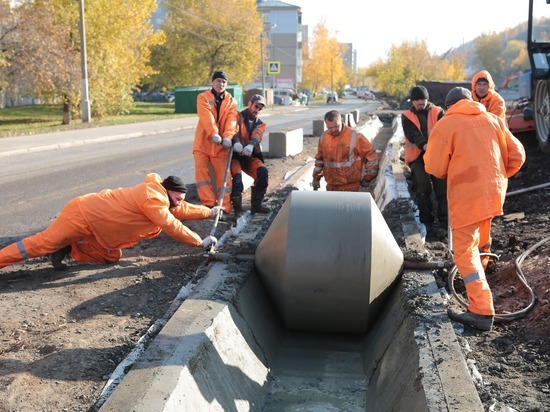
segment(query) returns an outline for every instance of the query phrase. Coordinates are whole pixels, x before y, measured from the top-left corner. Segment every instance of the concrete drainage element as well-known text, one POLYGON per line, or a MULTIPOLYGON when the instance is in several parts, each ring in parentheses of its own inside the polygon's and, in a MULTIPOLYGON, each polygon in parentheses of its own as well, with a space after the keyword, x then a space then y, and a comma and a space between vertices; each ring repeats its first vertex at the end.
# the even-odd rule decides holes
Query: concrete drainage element
POLYGON ((398 276, 403 263, 403 255, 384 219, 369 193, 312 191, 294 191, 288 197, 256 250, 255 264, 283 319, 286 327, 292 330, 345 333, 365 333, 388 289, 398 276))

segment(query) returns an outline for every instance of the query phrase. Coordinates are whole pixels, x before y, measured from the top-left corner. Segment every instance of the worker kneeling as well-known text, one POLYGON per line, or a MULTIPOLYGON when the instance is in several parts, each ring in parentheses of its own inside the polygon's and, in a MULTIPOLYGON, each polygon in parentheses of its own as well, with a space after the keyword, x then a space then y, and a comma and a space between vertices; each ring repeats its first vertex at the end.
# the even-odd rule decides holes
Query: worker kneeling
POLYGON ((203 239, 183 224, 179 219, 196 220, 212 218, 218 213, 219 207, 209 208, 205 206, 190 204, 184 201, 187 188, 179 177, 170 176, 163 180, 158 174, 153 173, 146 176, 145 182, 129 188, 109 189, 75 198, 69 201, 49 227, 43 231, 23 239, 0 250, 0 268, 15 264, 30 258, 50 255, 54 269, 61 270, 68 268, 62 261, 69 256, 78 262, 117 263, 123 255, 121 249, 132 247, 145 238, 154 238, 164 230, 169 236, 186 245, 207 247, 218 241, 211 235, 203 239))

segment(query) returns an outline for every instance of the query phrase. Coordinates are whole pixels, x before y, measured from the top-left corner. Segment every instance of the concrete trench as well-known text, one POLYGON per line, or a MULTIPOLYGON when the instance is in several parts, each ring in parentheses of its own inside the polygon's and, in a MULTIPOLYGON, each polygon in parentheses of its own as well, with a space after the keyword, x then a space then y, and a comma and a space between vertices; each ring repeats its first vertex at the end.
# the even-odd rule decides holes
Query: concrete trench
MULTIPOLYGON (((405 270, 385 293, 377 310, 378 314, 365 334, 347 334, 291 331, 287 329, 252 261, 215 261, 206 275, 158 334, 101 407, 101 411, 368 411, 483 411, 482 405, 446 312, 440 293, 430 272, 405 270)), ((390 210, 395 202, 410 202, 396 160, 398 146, 395 136, 399 128, 394 123, 393 127, 381 129, 380 133, 393 133, 386 150, 374 197, 381 210, 390 210)), ((257 238, 262 231, 261 219, 253 218, 238 235, 241 242, 257 238)), ((413 222, 404 219, 402 225, 408 242, 419 242, 413 222)), ((311 174, 311 164, 287 182, 299 188, 311 174)))

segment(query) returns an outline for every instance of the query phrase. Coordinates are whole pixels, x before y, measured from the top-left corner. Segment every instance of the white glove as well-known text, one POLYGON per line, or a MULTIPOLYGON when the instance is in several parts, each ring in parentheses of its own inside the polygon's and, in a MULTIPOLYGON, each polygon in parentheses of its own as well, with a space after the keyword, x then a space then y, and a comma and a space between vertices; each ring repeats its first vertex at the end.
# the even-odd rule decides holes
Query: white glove
POLYGON ((230 148, 232 146, 232 142, 231 138, 225 137, 222 140, 222 146, 226 148, 230 148))
POLYGON ((311 184, 313 188, 314 191, 317 191, 320 187, 320 181, 318 180, 313 180, 311 184))
POLYGON ((213 218, 220 213, 221 207, 219 206, 213 206, 211 210, 211 218, 213 218))
POLYGON ((217 241, 217 238, 213 236, 210 235, 208 236, 202 240, 202 247, 206 248, 211 245, 216 245, 217 241))
POLYGON ((212 142, 216 144, 220 144, 222 141, 222 139, 220 135, 218 134, 213 134, 212 137, 212 142))
POLYGON ((242 155, 247 156, 251 156, 252 153, 255 145, 249 144, 247 146, 246 145, 242 151, 242 155))
POLYGON ((241 153, 243 150, 243 146, 240 142, 236 142, 233 146, 233 148, 234 152, 239 153, 241 153))

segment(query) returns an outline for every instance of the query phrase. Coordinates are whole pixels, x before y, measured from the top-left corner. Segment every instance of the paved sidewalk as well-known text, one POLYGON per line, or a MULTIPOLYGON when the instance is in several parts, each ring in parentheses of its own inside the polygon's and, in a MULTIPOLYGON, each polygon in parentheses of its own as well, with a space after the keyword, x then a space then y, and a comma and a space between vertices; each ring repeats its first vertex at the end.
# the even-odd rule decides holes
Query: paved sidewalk
MULTIPOLYGON (((189 129, 195 129, 198 120, 197 116, 172 119, 111 126, 100 126, 94 127, 93 120, 90 128, 76 130, 0 138, 0 158, 29 153, 45 151, 105 142, 116 140, 129 139, 144 136, 172 132, 189 129)), ((279 114, 291 111, 306 110, 306 106, 270 106, 261 113, 261 117, 267 117, 274 114, 279 114)))

